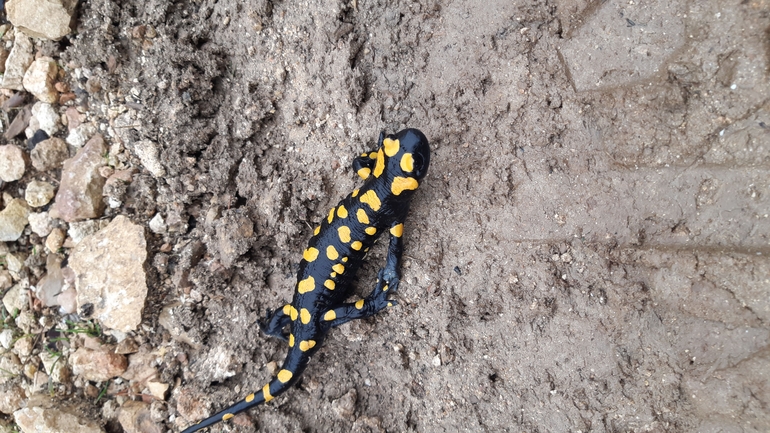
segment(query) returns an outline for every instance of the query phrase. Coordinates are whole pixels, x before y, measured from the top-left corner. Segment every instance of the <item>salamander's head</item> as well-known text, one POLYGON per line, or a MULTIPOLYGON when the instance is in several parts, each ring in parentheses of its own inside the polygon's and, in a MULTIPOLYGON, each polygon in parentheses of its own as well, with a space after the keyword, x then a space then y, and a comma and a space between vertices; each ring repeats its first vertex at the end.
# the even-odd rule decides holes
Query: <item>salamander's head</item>
POLYGON ((418 181, 424 178, 427 174, 430 162, 430 150, 428 140, 422 132, 416 129, 405 129, 394 135, 399 144, 398 159, 399 167, 404 174, 408 176, 413 177, 418 181))

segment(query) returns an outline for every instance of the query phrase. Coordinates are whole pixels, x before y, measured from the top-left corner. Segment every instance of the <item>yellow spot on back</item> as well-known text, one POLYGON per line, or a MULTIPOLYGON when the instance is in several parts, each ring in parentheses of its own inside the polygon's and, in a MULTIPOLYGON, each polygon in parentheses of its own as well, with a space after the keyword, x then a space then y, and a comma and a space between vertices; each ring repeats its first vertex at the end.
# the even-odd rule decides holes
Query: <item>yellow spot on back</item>
POLYGON ((311 318, 310 312, 306 309, 302 308, 299 313, 301 323, 303 324, 307 324, 310 322, 311 318))
POLYGON ((365 232, 369 235, 375 235, 377 231, 375 227, 367 227, 365 230, 365 232))
POLYGON ((318 226, 314 229, 314 236, 317 236, 319 234, 320 230, 320 228, 322 227, 318 226))
POLYGON ((339 274, 345 273, 344 272, 345 266, 340 263, 336 264, 337 265, 332 266, 332 269, 339 274))
POLYGON ((313 262, 317 257, 319 252, 317 248, 312 247, 308 247, 303 253, 303 259, 307 261, 308 262, 313 262))
POLYGON ((249 403, 253 401, 255 397, 255 394, 253 393, 251 394, 249 394, 245 399, 246 402, 249 403))
POLYGON ((381 202, 375 191, 369 190, 360 197, 361 202, 369 205, 374 211, 378 211, 381 206, 381 202))
POLYGON ((377 152, 377 156, 375 165, 373 173, 374 177, 379 178, 380 176, 383 172, 385 167, 384 154, 382 149, 381 149, 377 152))
POLYGON ((355 304, 356 309, 362 309, 364 305, 364 301, 363 299, 359 299, 355 304))
POLYGON ((327 279, 324 284, 325 287, 330 290, 334 290, 335 288, 335 283, 333 280, 329 279, 327 279))
POLYGON ((264 399, 266 403, 270 401, 274 398, 270 393, 269 384, 266 384, 262 389, 264 399))
POLYGON ((348 212, 346 208, 342 205, 340 205, 337 209, 337 215, 341 218, 347 218, 348 214, 348 212))
POLYGON ((348 259, 348 257, 344 257, 340 260, 344 263, 347 263, 348 259))
POLYGON ((400 195, 402 191, 409 190, 414 190, 418 188, 418 183, 416 179, 409 177, 404 177, 396 176, 393 181, 391 186, 391 190, 394 195, 400 195))
POLYGON ((332 223, 335 209, 333 207, 331 210, 330 208, 329 214, 327 220, 330 225, 332 223))
POLYGON ((292 306, 289 304, 285 304, 282 310, 284 315, 289 315, 291 314, 292 306))
POLYGON ((351 238, 351 232, 349 227, 345 226, 342 226, 338 228, 338 234, 340 239, 343 243, 347 243, 350 242, 351 238))
POLYGON ((293 375, 291 371, 284 369, 283 369, 278 372, 277 376, 278 380, 282 383, 286 383, 291 379, 293 375))
POLYGON ((370 152, 368 155, 370 159, 375 159, 377 157, 377 153, 375 152, 370 152))
POLYGON ((336 313, 334 310, 330 310, 326 312, 323 318, 326 321, 332 321, 336 319, 336 313))
POLYGON ((336 249, 332 244, 327 247, 326 254, 329 260, 336 260, 339 256, 339 254, 336 249))
POLYGON ((295 343, 295 338, 293 334, 290 334, 288 343, 289 347, 293 347, 295 343))
POLYGON ((304 352, 308 350, 313 348, 316 344, 317 343, 313 340, 308 340, 300 342, 299 346, 300 350, 304 352))
POLYGON ((315 282, 313 277, 311 276, 310 276, 305 279, 299 282, 298 285, 297 289, 299 294, 302 294, 313 291, 315 287, 315 282))
POLYGON ((351 243, 351 247, 352 249, 357 251, 361 249, 362 247, 362 243, 359 241, 355 241, 351 243))
POLYGON ((296 320, 298 316, 298 312, 294 306, 289 305, 289 311, 288 315, 289 315, 292 321, 296 320))
POLYGON ((411 153, 405 153, 402 157, 400 161, 400 168, 405 172, 412 172, 414 168, 413 165, 413 157, 411 153))
POLYGON ((400 146, 399 140, 394 140, 387 138, 383 140, 383 147, 386 155, 389 157, 395 156, 398 151, 400 146))
POLYGON ((227 413, 222 416, 222 420, 225 421, 226 421, 234 417, 235 416, 231 413, 227 413))
POLYGON ((365 180, 368 179, 371 174, 371 169, 367 167, 361 167, 357 172, 358 176, 365 180))
POLYGON ((403 233, 403 223, 400 223, 390 229, 390 233, 394 236, 397 237, 401 237, 403 233))
POLYGON ((356 197, 358 195, 359 191, 359 189, 355 189, 352 193, 351 195, 352 197, 356 197))
POLYGON ((359 208, 356 213, 357 218, 360 223, 365 224, 369 224, 369 219, 364 209, 360 208, 359 208))

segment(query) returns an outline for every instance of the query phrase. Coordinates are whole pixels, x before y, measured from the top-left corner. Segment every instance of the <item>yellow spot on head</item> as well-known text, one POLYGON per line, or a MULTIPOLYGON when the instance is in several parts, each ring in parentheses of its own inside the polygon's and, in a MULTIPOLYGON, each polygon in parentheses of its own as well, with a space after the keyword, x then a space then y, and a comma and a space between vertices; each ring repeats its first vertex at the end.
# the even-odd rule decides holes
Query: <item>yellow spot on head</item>
POLYGON ((340 263, 333 265, 332 268, 333 270, 339 274, 343 274, 344 272, 345 266, 340 263))
POLYGON ((360 208, 359 208, 356 213, 357 218, 360 223, 365 224, 369 224, 369 219, 364 209, 360 208))
POLYGON ((308 340, 304 341, 301 341, 299 345, 300 350, 304 352, 308 350, 313 348, 316 344, 317 343, 313 340, 308 340))
POLYGON ((293 347, 295 343, 295 338, 293 334, 290 334, 288 343, 289 347, 293 347))
POLYGON ((403 191, 408 190, 414 190, 418 188, 418 183, 416 179, 409 177, 404 177, 396 176, 393 181, 391 186, 391 190, 394 195, 400 195, 403 191))
POLYGON ((359 156, 363 157, 367 157, 368 154, 367 153, 363 153, 359 156))
POLYGON ((348 214, 348 212, 346 208, 342 205, 340 205, 337 209, 337 215, 341 218, 347 218, 348 214))
POLYGON ((368 179, 371 173, 371 169, 367 167, 363 167, 357 171, 358 176, 365 180, 368 179))
POLYGON ((235 416, 231 413, 227 413, 222 416, 222 420, 225 421, 226 421, 234 417, 235 416))
POLYGON ((355 304, 356 309, 362 309, 364 305, 364 301, 363 299, 359 299, 355 304))
POLYGON ((400 161, 400 168, 405 172, 412 172, 414 168, 413 165, 413 157, 411 153, 405 153, 402 157, 400 161))
POLYGON ((303 324, 307 324, 310 322, 311 318, 310 312, 306 309, 302 308, 299 313, 301 323, 303 324))
POLYGON ((345 226, 342 226, 338 228, 338 234, 340 239, 343 243, 347 243, 350 242, 351 238, 351 232, 349 227, 345 226))
POLYGON ((365 230, 365 232, 369 235, 375 235, 377 231, 375 227, 367 227, 365 230))
POLYGON ((351 243, 351 247, 352 249, 357 251, 361 249, 362 247, 362 243, 359 241, 355 241, 351 243))
POLYGON ((330 290, 334 290, 335 288, 335 283, 333 280, 329 279, 327 279, 324 284, 325 287, 330 290))
POLYGON ((333 245, 329 245, 327 248, 326 252, 328 259, 332 260, 336 260, 339 256, 339 254, 336 249, 333 245))
POLYGON ((333 310, 328 310, 323 317, 324 320, 327 321, 332 321, 336 319, 336 312, 333 310))
POLYGON ((319 252, 316 248, 310 247, 303 252, 303 259, 307 261, 308 262, 313 262, 317 257, 319 252))
POLYGON ((381 206, 381 202, 375 191, 370 190, 360 196, 360 201, 369 205, 374 211, 378 211, 381 206))
POLYGON ((379 178, 382 173, 383 173, 385 166, 384 154, 382 149, 381 149, 377 152, 377 156, 375 165, 373 173, 374 177, 379 178))
POLYGON ((399 140, 394 140, 387 138, 383 140, 383 146, 385 154, 389 157, 395 156, 399 149, 400 145, 399 140))
POLYGON ((245 402, 249 403, 253 401, 255 397, 255 394, 253 393, 251 394, 250 394, 245 398, 245 402))
POLYGON ((331 210, 330 208, 329 214, 327 220, 330 225, 332 223, 335 209, 333 207, 331 210))
POLYGON ((291 379, 293 375, 291 371, 284 369, 283 369, 278 372, 277 376, 278 380, 282 383, 286 383, 291 379))
POLYGON ((315 282, 313 277, 311 276, 310 276, 305 279, 299 282, 298 285, 297 289, 299 294, 302 294, 313 291, 315 287, 315 282))
POLYGON ((400 223, 390 229, 391 236, 392 235, 396 237, 401 237, 403 233, 403 223, 400 223))
POLYGON ((359 189, 355 189, 352 193, 351 195, 352 197, 356 197, 358 195, 359 189))
POLYGON ((320 228, 322 227, 318 226, 314 229, 314 236, 317 236, 319 234, 320 230, 320 228))
POLYGON ((264 399, 266 403, 270 401, 274 398, 270 393, 269 384, 266 384, 262 389, 264 399))

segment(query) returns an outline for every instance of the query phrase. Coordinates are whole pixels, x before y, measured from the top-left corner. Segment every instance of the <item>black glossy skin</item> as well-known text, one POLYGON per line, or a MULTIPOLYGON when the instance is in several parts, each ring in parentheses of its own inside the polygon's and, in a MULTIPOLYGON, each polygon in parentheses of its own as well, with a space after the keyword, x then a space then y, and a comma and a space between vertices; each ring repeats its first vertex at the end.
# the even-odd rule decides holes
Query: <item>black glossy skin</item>
POLYGON ((427 175, 430 159, 430 151, 427 139, 418 129, 405 129, 393 135, 380 134, 378 148, 355 159, 352 166, 360 176, 366 180, 363 186, 346 197, 324 219, 309 242, 301 262, 292 302, 269 316, 267 322, 259 325, 266 334, 288 341, 290 348, 279 374, 260 390, 248 396, 242 401, 187 429, 181 433, 192 433, 267 401, 289 389, 299 378, 313 355, 321 346, 328 332, 335 327, 352 320, 369 317, 397 303, 387 297, 398 289, 403 245, 402 232, 412 197, 419 183, 427 175), (385 267, 380 270, 375 288, 366 298, 353 303, 344 302, 352 293, 352 283, 366 253, 381 233, 390 231, 390 239, 385 267), (326 255, 328 246, 333 247, 337 254, 326 255), (358 216, 360 211, 367 215, 363 223, 358 216), (286 335, 283 328, 290 325, 290 333, 286 335), (314 279, 311 285, 308 278, 314 279))

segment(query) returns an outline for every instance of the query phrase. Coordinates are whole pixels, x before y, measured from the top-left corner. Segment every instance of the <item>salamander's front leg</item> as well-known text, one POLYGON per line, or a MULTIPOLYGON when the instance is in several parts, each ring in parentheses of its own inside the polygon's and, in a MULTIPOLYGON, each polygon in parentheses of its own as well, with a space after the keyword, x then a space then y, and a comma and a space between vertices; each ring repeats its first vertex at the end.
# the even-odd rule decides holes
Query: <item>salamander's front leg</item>
MULTIPOLYGON (((360 177, 365 180, 369 178, 371 174, 371 172, 375 165, 377 155, 377 151, 376 150, 366 153, 364 153, 360 156, 354 159, 352 166, 353 168, 360 177)), ((385 136, 384 132, 381 132, 378 141, 378 148, 381 146, 385 136)))
POLYGON ((392 291, 397 291, 400 275, 401 263, 403 251, 403 223, 398 222, 390 228, 390 238, 385 267, 380 270, 379 277, 385 281, 392 291))
POLYGON ((280 309, 274 312, 268 309, 267 313, 266 322, 259 321, 259 327, 266 335, 278 338, 284 341, 288 341, 288 335, 282 330, 293 320, 292 315, 296 316, 296 309, 290 304, 286 304, 280 309))

